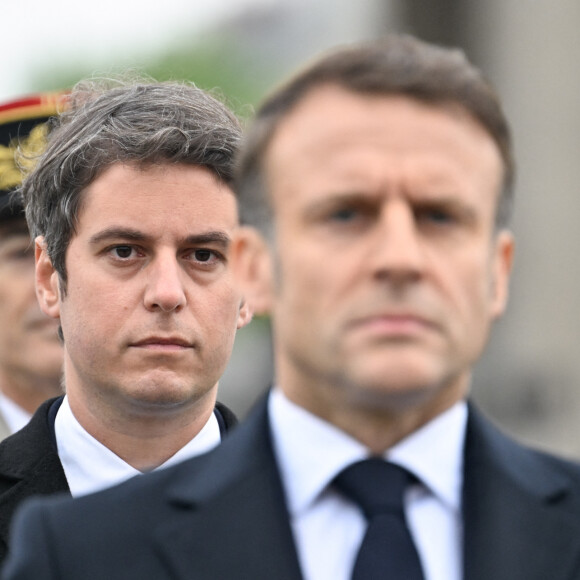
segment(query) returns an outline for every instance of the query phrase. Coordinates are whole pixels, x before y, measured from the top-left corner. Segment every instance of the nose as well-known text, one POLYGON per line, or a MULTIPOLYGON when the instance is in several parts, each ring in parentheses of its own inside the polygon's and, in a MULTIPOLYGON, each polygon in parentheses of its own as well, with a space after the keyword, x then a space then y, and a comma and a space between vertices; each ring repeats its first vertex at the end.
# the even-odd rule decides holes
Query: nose
POLYGON ((144 298, 145 307, 149 310, 154 311, 172 312, 181 310, 186 303, 186 296, 183 281, 183 272, 175 255, 169 252, 165 254, 159 255, 147 266, 147 281, 144 298))
POLYGON ((391 200, 384 206, 377 224, 377 233, 372 254, 375 274, 378 278, 387 279, 394 284, 404 284, 419 280, 423 273, 425 258, 423 247, 412 207, 405 200, 391 200))

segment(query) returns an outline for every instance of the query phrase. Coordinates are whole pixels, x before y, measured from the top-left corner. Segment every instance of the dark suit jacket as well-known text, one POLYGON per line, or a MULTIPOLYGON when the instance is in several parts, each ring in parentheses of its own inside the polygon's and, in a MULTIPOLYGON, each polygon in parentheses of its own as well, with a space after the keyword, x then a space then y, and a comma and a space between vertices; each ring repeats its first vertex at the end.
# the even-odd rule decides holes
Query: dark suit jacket
MULTIPOLYGON (((271 446, 266 407, 263 403, 238 430, 214 451, 171 468, 133 480, 100 493, 74 500, 39 502, 24 509, 16 525, 12 554, 4 571, 3 580, 193 580, 300 580, 301 576, 279 474, 271 446)), ((464 552, 465 580, 572 580, 580 578, 580 468, 573 464, 526 449, 502 435, 475 411, 470 409, 466 445, 464 495, 465 548, 464 552)))
MULTIPOLYGON (((26 426, 0 443, 0 562, 5 557, 8 546, 9 527, 16 508, 25 500, 33 496, 63 493, 70 497, 70 489, 58 455, 54 427, 55 416, 63 398, 58 396, 43 403, 26 426)), ((215 413, 222 435, 238 423, 235 415, 221 403, 217 403, 215 413)))

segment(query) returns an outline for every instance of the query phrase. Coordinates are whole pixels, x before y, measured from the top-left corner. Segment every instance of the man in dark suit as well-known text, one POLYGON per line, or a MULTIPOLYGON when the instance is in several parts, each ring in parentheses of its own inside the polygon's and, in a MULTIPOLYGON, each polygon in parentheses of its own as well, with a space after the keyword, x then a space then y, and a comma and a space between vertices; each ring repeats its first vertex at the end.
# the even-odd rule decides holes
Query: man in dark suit
POLYGON ((272 313, 276 382, 267 398, 217 450, 176 467, 79 500, 31 504, 15 526, 13 555, 4 572, 4 580, 75 579, 334 580, 387 578, 441 580, 571 580, 580 578, 580 466, 525 448, 502 434, 467 402, 472 367, 484 348, 492 321, 503 314, 514 245, 508 227, 513 168, 509 129, 494 91, 461 53, 396 35, 374 44, 344 48, 320 59, 270 96, 258 111, 238 164, 235 188, 246 227, 237 234, 232 250, 234 268, 253 309, 272 313))
POLYGON ((21 187, 36 256, 37 298, 44 313, 59 323, 64 352, 64 385, 67 395, 45 401, 27 426, 0 444, 0 558, 7 552, 9 524, 17 506, 28 497, 62 492, 75 497, 113 485, 140 473, 166 467, 213 448, 236 421, 232 412, 216 402, 218 382, 229 359, 236 331, 249 320, 249 311, 233 281, 229 260, 230 243, 238 224, 236 201, 229 185, 232 178, 233 156, 241 136, 239 121, 221 102, 189 83, 159 83, 131 81, 112 84, 84 83, 74 89, 48 138, 47 146, 21 187))
POLYGON ((20 98, 0 105, 0 440, 22 428, 45 399, 61 394, 62 347, 57 335, 58 323, 41 312, 36 297, 34 283, 34 255, 22 205, 12 194, 22 180, 22 171, 17 161, 18 151, 26 155, 37 151, 44 141, 50 117, 56 114, 64 98, 63 93, 45 93, 20 98))

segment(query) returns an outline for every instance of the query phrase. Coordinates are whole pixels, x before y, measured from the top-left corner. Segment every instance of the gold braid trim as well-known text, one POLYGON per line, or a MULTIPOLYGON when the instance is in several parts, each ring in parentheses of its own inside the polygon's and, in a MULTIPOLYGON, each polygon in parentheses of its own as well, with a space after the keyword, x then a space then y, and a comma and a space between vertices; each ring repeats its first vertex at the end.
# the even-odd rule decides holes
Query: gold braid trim
POLYGON ((15 138, 6 146, 0 145, 0 190, 8 190, 17 186, 22 182, 24 175, 34 167, 37 158, 43 151, 46 145, 46 140, 48 128, 46 123, 42 123, 33 128, 26 138, 19 139, 15 138))

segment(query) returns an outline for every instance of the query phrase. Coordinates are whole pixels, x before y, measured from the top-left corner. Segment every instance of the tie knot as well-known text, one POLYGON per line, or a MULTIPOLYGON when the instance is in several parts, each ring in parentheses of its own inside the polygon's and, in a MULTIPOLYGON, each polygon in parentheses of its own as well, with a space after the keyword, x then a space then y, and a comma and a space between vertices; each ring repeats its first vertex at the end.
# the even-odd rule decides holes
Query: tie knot
POLYGON ((358 505, 368 519, 380 513, 403 513, 403 498, 406 487, 415 480, 414 476, 405 469, 395 464, 387 462, 379 458, 370 458, 350 465, 338 474, 334 480, 334 486, 349 499, 358 505))

